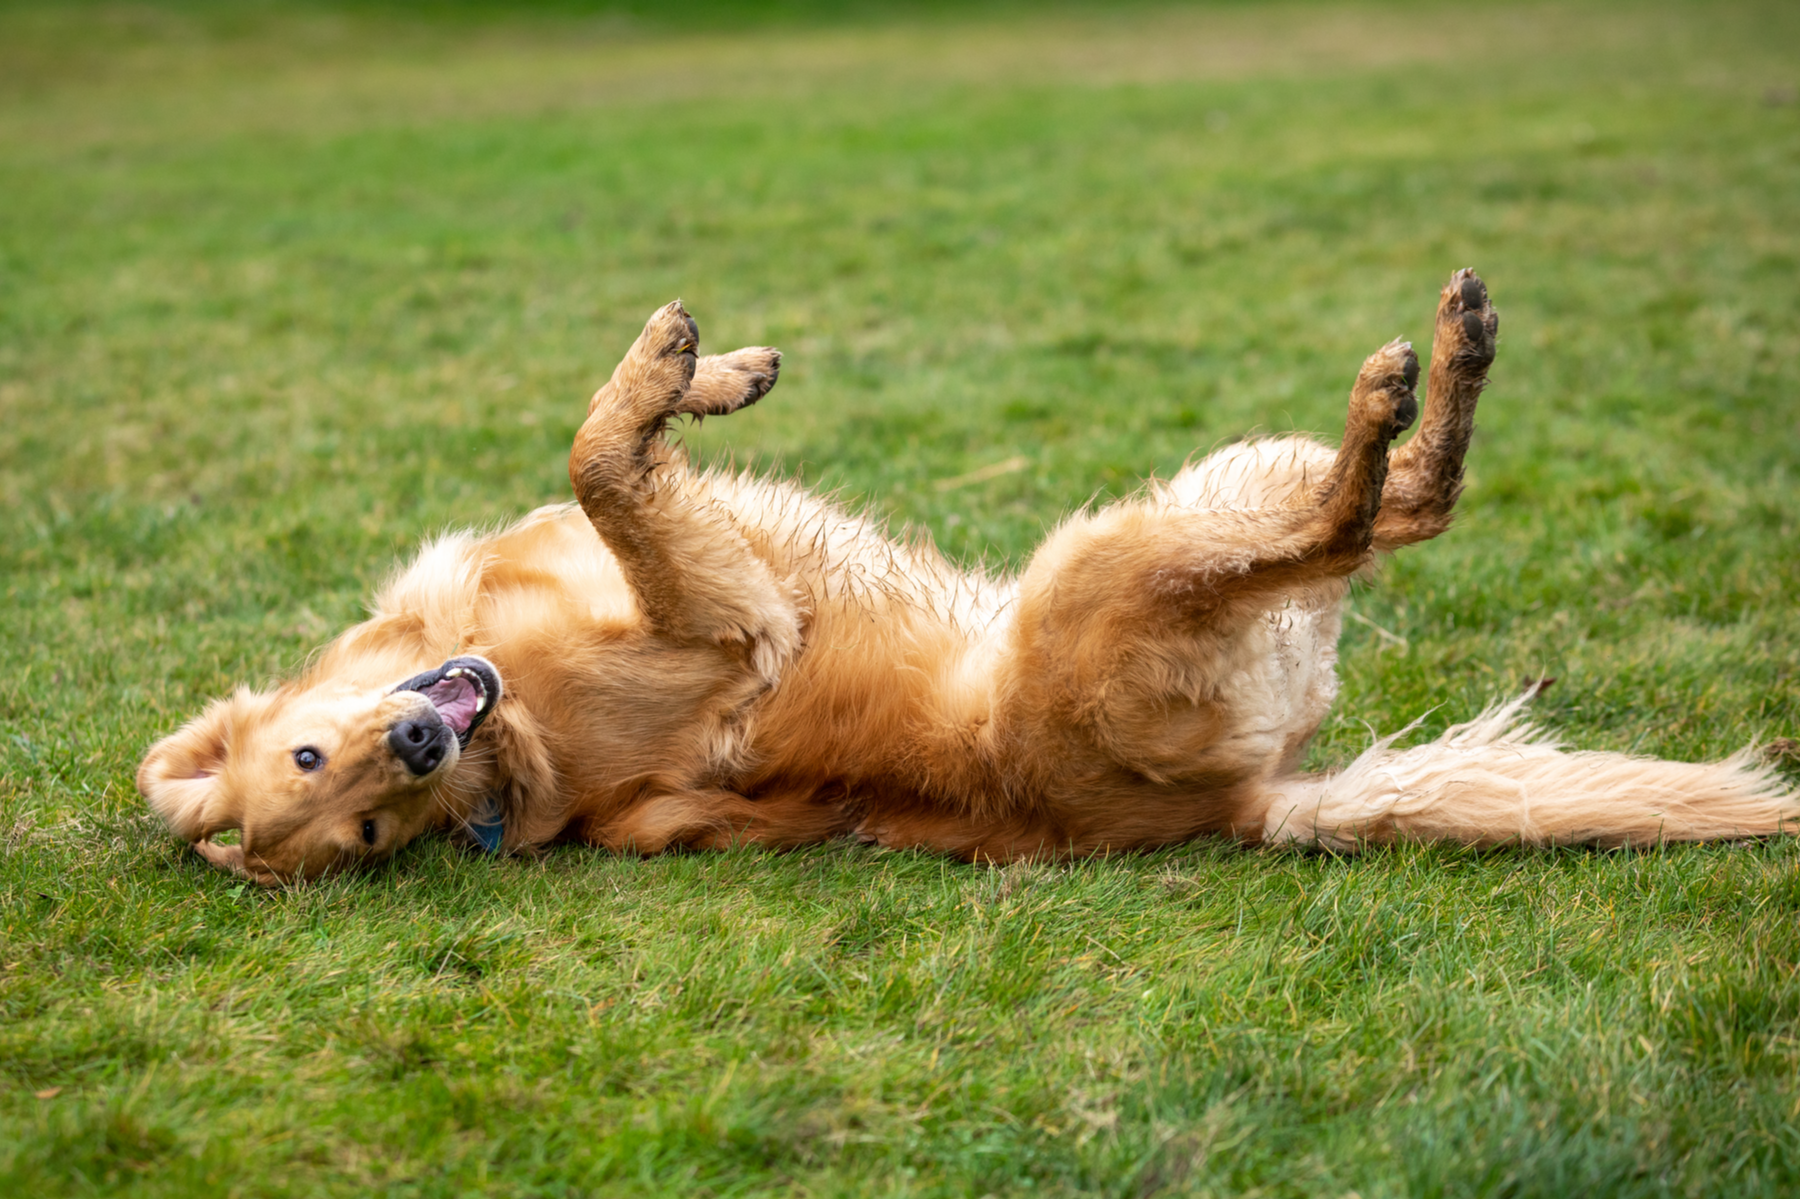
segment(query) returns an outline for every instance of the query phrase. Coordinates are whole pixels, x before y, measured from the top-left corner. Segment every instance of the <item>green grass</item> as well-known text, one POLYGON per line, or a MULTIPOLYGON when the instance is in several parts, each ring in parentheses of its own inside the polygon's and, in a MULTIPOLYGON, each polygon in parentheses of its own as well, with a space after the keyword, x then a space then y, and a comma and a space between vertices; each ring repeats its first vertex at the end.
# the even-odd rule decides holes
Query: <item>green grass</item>
POLYGON ((1424 713, 1429 732, 1542 674, 1560 679, 1539 706, 1578 745, 1697 757, 1800 731, 1800 19, 1793 5, 1266 7, 901 11, 703 7, 685 23, 629 10, 232 6, 0 6, 0 1190, 9 1193, 1792 1193, 1800 1190, 1800 844, 1484 855, 1414 846, 1347 859, 1199 845, 1141 857, 1000 871, 854 847, 623 860, 579 848, 495 863, 426 839, 377 874, 266 894, 205 870, 147 815, 130 782, 143 748, 228 687, 278 676, 348 622, 399 554, 446 525, 491 523, 567 493, 565 451, 590 392, 655 305, 684 296, 712 349, 766 340, 788 351, 782 386, 760 407, 690 434, 698 452, 776 466, 930 531, 956 557, 1018 560, 1057 514, 1252 429, 1334 431, 1360 358, 1396 333, 1426 342, 1436 289, 1454 266, 1481 268, 1504 318, 1460 525, 1358 590, 1344 645, 1344 697, 1313 752, 1322 767, 1424 713), (938 483, 1022 454, 1029 468, 947 490, 938 483))

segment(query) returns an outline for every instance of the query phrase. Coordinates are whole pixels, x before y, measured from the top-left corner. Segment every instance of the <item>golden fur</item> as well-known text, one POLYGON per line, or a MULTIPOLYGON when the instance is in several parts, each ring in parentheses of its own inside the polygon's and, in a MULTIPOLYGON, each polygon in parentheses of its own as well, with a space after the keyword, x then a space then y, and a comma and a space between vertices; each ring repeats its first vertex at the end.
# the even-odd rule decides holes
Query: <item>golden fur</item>
POLYGON ((1382 741, 1341 773, 1307 777, 1295 767, 1334 699, 1340 600, 1373 555, 1432 537, 1447 528, 1498 325, 1483 283, 1465 270, 1441 294, 1423 425, 1402 448, 1388 446, 1416 415, 1417 357, 1398 341, 1371 355, 1356 380, 1340 449, 1298 437, 1233 445, 1130 500, 1064 521, 1015 579, 953 568, 928 543, 892 541, 878 526, 787 483, 689 469, 661 436, 672 416, 725 414, 756 400, 774 383, 780 356, 763 347, 697 359, 697 330, 678 302, 657 312, 593 403, 570 456, 577 504, 543 508, 490 537, 458 533, 433 542, 381 592, 373 617, 337 638, 298 679, 268 694, 238 692, 150 750, 138 786, 171 828, 216 864, 267 884, 379 859, 428 828, 464 829, 498 815, 508 851, 569 839, 635 853, 746 842, 792 845, 843 835, 985 859, 1117 851, 1214 834, 1345 847, 1409 836, 1473 843, 1638 843, 1773 834, 1800 821, 1800 799, 1742 757, 1707 766, 1561 751, 1518 719, 1519 700, 1412 750, 1382 741), (440 662, 498 671, 504 690, 479 728, 399 682, 440 662), (403 761, 399 729, 439 747, 427 770, 403 761), (211 840, 235 827, 239 845, 211 840))

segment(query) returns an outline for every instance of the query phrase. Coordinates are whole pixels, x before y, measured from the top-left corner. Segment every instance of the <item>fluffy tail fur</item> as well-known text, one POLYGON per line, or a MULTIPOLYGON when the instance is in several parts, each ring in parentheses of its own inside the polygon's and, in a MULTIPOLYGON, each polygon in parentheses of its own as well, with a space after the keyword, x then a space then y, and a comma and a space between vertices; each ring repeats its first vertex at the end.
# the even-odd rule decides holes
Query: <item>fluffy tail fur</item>
POLYGON ((1332 775, 1276 781, 1272 786, 1263 829, 1266 842, 1312 844, 1340 849, 1403 840, 1438 840, 1477 846, 1583 844, 1614 846, 1737 838, 1800 831, 1800 799, 1769 767, 1756 765, 1752 749, 1713 764, 1676 763, 1605 752, 1563 752, 1554 737, 1521 718, 1532 691, 1445 731, 1434 742, 1400 751, 1391 747, 1407 730, 1381 739, 1342 771, 1332 775))

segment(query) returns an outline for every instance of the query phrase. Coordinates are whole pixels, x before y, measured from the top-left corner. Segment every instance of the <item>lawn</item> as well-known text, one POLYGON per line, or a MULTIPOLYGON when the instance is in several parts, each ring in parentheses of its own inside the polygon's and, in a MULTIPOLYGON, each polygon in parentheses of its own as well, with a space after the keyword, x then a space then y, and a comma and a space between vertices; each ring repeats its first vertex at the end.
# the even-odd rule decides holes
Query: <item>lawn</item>
POLYGON ((0 13, 0 1193, 1705 1194, 1800 1192, 1800 840, 1632 853, 1468 851, 1412 846, 1341 858, 1201 844, 1139 857, 993 869, 851 846, 627 860, 580 848, 496 862, 427 838, 375 874, 266 893, 207 870, 147 813, 131 782, 141 752, 217 693, 293 671, 422 536, 567 498, 566 451, 586 402, 651 308, 684 297, 711 349, 767 341, 787 351, 782 384, 761 406, 686 435, 696 453, 788 472, 931 534, 957 559, 1019 562, 1056 516, 1250 431, 1336 430, 1361 357, 1396 334, 1427 342, 1436 291, 1453 267, 1481 269, 1504 319, 1458 527, 1394 560, 1354 596, 1343 648, 1344 695, 1312 752, 1321 769, 1421 716, 1421 737, 1544 675, 1540 714, 1581 746, 1697 758, 1800 732, 1800 11, 1790 4, 951 6, 604 7, 4 3, 0 13))

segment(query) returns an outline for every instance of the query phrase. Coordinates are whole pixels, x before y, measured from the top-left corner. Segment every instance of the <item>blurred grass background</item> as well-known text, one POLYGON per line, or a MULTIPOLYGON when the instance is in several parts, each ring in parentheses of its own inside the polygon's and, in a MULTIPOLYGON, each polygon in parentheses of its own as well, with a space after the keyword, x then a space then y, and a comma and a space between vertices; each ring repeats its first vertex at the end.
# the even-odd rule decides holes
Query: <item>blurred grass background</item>
POLYGON ((687 435, 696 453, 788 471, 932 534, 963 561, 1019 562, 1056 515, 1251 431, 1337 430, 1355 366, 1393 335, 1428 341, 1435 292, 1453 267, 1477 266, 1502 309, 1502 338, 1457 529, 1398 558, 1352 600, 1340 707, 1313 752, 1322 768, 1424 713, 1429 732, 1540 675, 1559 677, 1539 708, 1579 745, 1696 757, 1800 731, 1800 10, 1785 4, 685 5, 8 4, 0 4, 0 1088, 0 1187, 10 1192, 1728 1193, 1800 1188, 1800 856, 1792 842, 1621 855, 1394 850, 1351 861, 1200 846, 1123 860, 996 871, 850 848, 624 861, 577 849, 495 865, 427 841, 378 875, 268 896, 208 874, 147 816, 130 783, 141 750, 216 693, 280 675, 358 614, 374 583, 424 535, 566 497, 566 450, 586 400, 654 306, 683 296, 711 349, 768 341, 787 351, 782 384, 761 406, 687 435))

